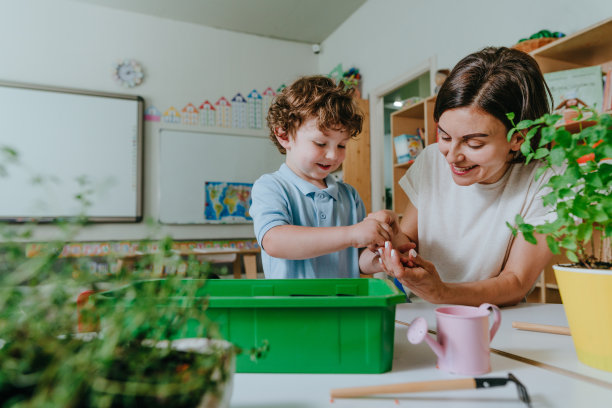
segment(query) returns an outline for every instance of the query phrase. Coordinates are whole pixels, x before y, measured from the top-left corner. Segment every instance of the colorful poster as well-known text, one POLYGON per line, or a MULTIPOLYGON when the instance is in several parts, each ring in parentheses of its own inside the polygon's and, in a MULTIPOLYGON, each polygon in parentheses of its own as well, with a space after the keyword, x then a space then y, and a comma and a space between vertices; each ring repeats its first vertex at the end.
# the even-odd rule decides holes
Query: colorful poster
POLYGON ((216 182, 206 182, 204 190, 205 197, 204 216, 205 221, 209 223, 251 223, 252 219, 249 214, 249 209, 251 202, 251 195, 252 183, 216 182))

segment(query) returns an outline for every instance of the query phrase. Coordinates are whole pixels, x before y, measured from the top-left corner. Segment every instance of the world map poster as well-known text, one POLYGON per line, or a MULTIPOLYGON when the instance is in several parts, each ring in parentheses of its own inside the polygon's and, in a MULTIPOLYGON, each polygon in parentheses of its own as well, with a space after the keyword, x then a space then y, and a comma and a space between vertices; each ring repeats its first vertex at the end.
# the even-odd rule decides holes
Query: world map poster
POLYGON ((249 223, 253 221, 248 212, 251 202, 251 195, 252 183, 218 182, 205 182, 205 197, 204 218, 207 223, 249 223))

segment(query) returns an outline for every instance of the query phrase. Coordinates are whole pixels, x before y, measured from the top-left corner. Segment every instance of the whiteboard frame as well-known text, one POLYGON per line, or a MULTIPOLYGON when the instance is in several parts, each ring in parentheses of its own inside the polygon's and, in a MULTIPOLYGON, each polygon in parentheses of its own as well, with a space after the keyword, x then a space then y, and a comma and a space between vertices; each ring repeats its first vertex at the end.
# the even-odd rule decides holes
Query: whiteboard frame
MULTIPOLYGON (((104 223, 136 223, 141 222, 143 218, 144 166, 143 160, 144 154, 144 98, 140 96, 87 90, 73 88, 59 87, 27 83, 2 81, 0 79, 0 87, 14 88, 80 95, 115 99, 132 100, 137 102, 138 119, 137 132, 136 203, 135 216, 90 216, 86 217, 87 222, 104 223)), ((24 214, 24 217, 10 217, 0 216, 0 221, 19 224, 35 222, 38 223, 49 223, 72 218, 76 218, 79 216, 57 217, 32 217, 24 214)))

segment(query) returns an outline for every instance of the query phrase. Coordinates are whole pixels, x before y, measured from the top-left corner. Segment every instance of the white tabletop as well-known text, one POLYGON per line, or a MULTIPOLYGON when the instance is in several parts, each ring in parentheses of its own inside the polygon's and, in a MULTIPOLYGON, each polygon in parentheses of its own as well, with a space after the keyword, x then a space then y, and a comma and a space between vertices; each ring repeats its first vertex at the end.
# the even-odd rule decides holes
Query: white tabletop
MULTIPOLYGON (((526 407, 518 398, 516 387, 512 382, 505 386, 488 389, 466 390, 390 395, 353 399, 330 399, 330 390, 334 388, 392 384, 405 382, 465 378, 443 372, 435 368, 436 356, 425 343, 413 345, 406 340, 407 326, 396 324, 394 354, 392 371, 381 374, 235 374, 231 407, 239 408, 380 407, 526 407)), ((516 307, 502 309, 502 325, 492 343, 491 347, 577 373, 612 383, 612 374, 585 366, 577 360, 570 336, 521 331, 511 328, 512 320, 558 325, 566 325, 565 316, 561 305, 522 304, 516 307)), ((564 374, 554 370, 546 369, 492 353, 491 358, 492 372, 478 377, 506 377, 510 371, 525 385, 531 397, 533 407, 612 407, 612 389, 564 374)), ((435 329, 434 306, 425 302, 399 305, 396 312, 396 320, 408 322, 419 316, 425 317, 431 329, 435 329)))
MULTIPOLYGON (((510 353, 581 375, 608 382, 612 385, 612 373, 593 368, 580 362, 577 357, 571 336, 525 331, 512 328, 512 321, 518 321, 551 325, 568 326, 562 304, 543 304, 523 303, 516 306, 502 309, 502 321, 497 334, 491 343, 492 348, 510 353)), ((437 306, 423 302, 398 306, 396 310, 396 320, 409 323, 416 317, 421 316, 425 317, 431 330, 435 330, 435 314, 434 310, 437 306)))

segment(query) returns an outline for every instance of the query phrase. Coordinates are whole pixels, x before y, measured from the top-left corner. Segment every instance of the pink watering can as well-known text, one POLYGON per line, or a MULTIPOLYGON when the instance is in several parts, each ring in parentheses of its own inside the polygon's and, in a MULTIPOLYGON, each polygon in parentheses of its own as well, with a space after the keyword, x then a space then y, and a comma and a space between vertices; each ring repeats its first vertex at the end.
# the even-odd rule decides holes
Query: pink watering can
POLYGON ((438 357, 437 368, 451 373, 467 375, 483 374, 491 371, 490 360, 490 343, 499 328, 501 321, 501 313, 498 307, 492 304, 484 303, 478 307, 468 306, 451 306, 436 308, 437 341, 427 333, 427 322, 422 316, 413 320, 407 334, 408 340, 413 344, 417 344, 425 340, 438 357), (493 314, 493 324, 489 330, 489 308, 493 314))

